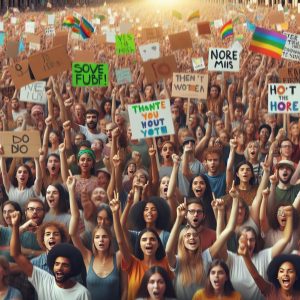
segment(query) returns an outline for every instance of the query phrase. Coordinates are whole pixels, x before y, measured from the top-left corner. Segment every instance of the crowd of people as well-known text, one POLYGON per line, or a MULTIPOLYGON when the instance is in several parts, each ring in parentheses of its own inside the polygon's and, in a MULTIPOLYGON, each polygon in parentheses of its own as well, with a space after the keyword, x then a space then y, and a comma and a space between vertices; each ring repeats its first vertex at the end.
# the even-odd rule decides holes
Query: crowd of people
MULTIPOLYGON (((299 231, 300 193, 300 114, 268 114, 268 83, 281 83, 280 69, 299 66, 299 62, 272 58, 248 50, 252 34, 245 25, 247 21, 267 29, 274 29, 267 16, 276 9, 254 5, 205 3, 191 0, 175 2, 174 7, 157 6, 141 1, 110 3, 96 7, 56 8, 48 6, 48 12, 26 12, 21 14, 16 10, 9 11, 9 16, 17 19, 15 25, 5 18, 6 43, 1 47, 0 112, 0 131, 39 131, 42 145, 36 157, 11 158, 6 155, 4 144, 0 146, 1 181, 0 186, 0 299, 26 300, 37 299, 101 299, 105 300, 164 299, 192 300, 209 299, 300 299, 300 254, 299 231), (7 87, 15 87, 9 67, 38 51, 29 48, 24 31, 25 21, 35 21, 35 31, 40 37, 42 50, 52 48, 52 38, 44 34, 47 14, 55 14, 55 31, 68 30, 62 26, 64 18, 75 11, 90 20, 96 15, 104 16, 91 37, 83 42, 69 33, 67 49, 72 61, 76 50, 92 51, 91 61, 109 64, 109 83, 107 87, 72 87, 72 71, 68 70, 46 79, 47 105, 20 101, 20 90, 7 94, 7 87), (149 84, 140 53, 116 56, 114 44, 103 42, 103 30, 116 29, 124 20, 129 22, 137 47, 147 43, 142 36, 142 27, 163 27, 163 37, 155 41, 160 43, 160 57, 175 54, 178 72, 209 74, 207 99, 172 98, 172 77, 149 84), (244 37, 238 41, 242 46, 239 72, 208 72, 206 68, 199 71, 193 71, 192 58, 203 57, 207 67, 209 47, 228 48, 235 41, 234 36, 222 41, 218 28, 211 23, 211 35, 198 36, 196 22, 223 19, 224 24, 230 18, 235 19, 234 35, 244 37), (133 139, 128 111, 128 105, 162 99, 169 101, 175 134, 140 140, 133 139), (168 34, 190 30, 194 48, 171 51, 168 34), (23 39, 25 46, 16 59, 7 57, 7 38, 23 39), (132 83, 117 85, 115 71, 125 67, 131 68, 132 83), (200 9, 200 16, 189 22, 185 18, 195 9, 200 9), (172 16, 173 7, 182 14, 182 18, 172 16)), ((296 10, 286 5, 285 18, 290 32, 297 33, 296 10)))

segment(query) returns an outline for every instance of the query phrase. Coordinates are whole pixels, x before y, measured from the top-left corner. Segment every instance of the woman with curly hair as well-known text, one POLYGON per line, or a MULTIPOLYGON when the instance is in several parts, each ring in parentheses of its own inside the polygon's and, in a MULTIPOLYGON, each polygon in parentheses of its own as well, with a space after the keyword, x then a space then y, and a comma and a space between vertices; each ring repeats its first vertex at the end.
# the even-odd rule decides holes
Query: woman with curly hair
POLYGON ((222 260, 216 259, 211 263, 209 267, 205 284, 205 288, 198 291, 193 295, 193 300, 215 300, 219 299, 226 300, 242 300, 241 296, 239 292, 235 291, 230 280, 230 276, 229 269, 226 263, 222 260))

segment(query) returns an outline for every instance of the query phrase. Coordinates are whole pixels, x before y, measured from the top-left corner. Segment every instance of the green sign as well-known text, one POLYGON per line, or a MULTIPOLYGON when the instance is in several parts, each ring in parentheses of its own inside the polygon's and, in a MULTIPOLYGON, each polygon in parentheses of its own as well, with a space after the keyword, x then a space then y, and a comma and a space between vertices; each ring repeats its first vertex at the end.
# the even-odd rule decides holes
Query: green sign
POLYGON ((96 86, 107 87, 108 85, 108 64, 85 63, 81 62, 75 62, 73 63, 72 64, 72 86, 76 87, 91 86, 96 86))
POLYGON ((115 43, 116 49, 116 53, 117 55, 121 55, 135 53, 136 51, 135 45, 134 36, 133 34, 122 34, 120 35, 116 35, 115 42, 116 40, 116 45, 115 43))

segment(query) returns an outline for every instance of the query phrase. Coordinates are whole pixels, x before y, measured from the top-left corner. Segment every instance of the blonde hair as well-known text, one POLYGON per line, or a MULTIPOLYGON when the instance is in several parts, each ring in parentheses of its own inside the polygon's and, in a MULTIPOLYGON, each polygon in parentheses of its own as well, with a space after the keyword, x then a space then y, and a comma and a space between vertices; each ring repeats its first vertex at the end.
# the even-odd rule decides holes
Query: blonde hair
POLYGON ((99 229, 103 229, 105 231, 109 238, 110 242, 108 250, 108 253, 111 257, 114 253, 113 244, 113 237, 110 228, 106 226, 101 225, 97 225, 93 231, 92 238, 92 252, 94 256, 96 256, 98 252, 95 246, 94 240, 96 233, 99 229))
POLYGON ((204 277, 204 271, 202 258, 201 241, 200 239, 200 245, 196 251, 192 253, 185 247, 184 242, 184 238, 190 228, 197 231, 189 226, 186 226, 180 233, 178 241, 178 252, 179 268, 178 279, 182 282, 183 286, 187 286, 193 283, 199 283, 203 281, 204 277))

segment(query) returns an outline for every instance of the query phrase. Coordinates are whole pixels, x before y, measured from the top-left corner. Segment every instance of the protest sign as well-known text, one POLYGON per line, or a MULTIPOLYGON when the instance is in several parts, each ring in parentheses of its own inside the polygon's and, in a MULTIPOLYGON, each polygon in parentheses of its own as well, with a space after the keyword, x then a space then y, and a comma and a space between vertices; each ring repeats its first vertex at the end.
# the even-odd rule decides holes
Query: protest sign
POLYGON ((121 22, 119 26, 120 26, 120 33, 122 34, 126 34, 130 31, 131 27, 131 23, 127 22, 121 22))
POLYGON ((217 29, 223 26, 223 22, 222 19, 218 19, 213 21, 213 26, 217 29))
POLYGON ((0 143, 3 147, 4 151, 4 157, 39 157, 39 149, 41 146, 40 131, 5 131, 1 132, 0 139, 0 143))
POLYGON ((37 80, 42 80, 52 75, 55 75, 61 72, 71 69, 71 62, 67 52, 66 48, 63 44, 62 46, 55 47, 38 53, 32 55, 28 58, 29 66, 31 74, 31 78, 37 80))
POLYGON ((61 45, 65 45, 63 46, 67 47, 68 39, 68 32, 64 31, 58 31, 60 32, 56 32, 56 34, 53 39, 53 47, 61 45))
POLYGON ((100 86, 104 87, 108 86, 108 64, 85 63, 76 62, 72 64, 72 86, 75 87, 80 86, 78 87, 89 86, 100 86))
POLYGON ((91 50, 75 50, 74 53, 74 62, 88 62, 92 63, 95 62, 94 57, 94 52, 91 50))
POLYGON ((39 43, 31 43, 33 42, 29 43, 29 48, 30 50, 34 50, 39 51, 41 47, 39 43))
POLYGON ((277 84, 268 84, 268 113, 300 113, 300 104, 299 100, 300 90, 300 84, 283 84, 281 83, 277 84))
POLYGON ((175 51, 178 50, 183 49, 192 48, 192 41, 191 36, 189 31, 184 31, 186 32, 182 32, 174 34, 169 35, 169 39, 171 50, 175 51))
POLYGON ((239 54, 238 50, 221 48, 209 48, 209 52, 208 69, 210 71, 223 71, 238 72, 239 70, 239 54))
POLYGON ((300 13, 296 14, 296 17, 295 18, 297 27, 300 27, 300 13))
POLYGON ((211 33, 210 24, 211 23, 207 21, 205 22, 201 22, 197 23, 198 35, 212 34, 211 33))
POLYGON ((115 70, 115 71, 117 82, 118 85, 127 84, 133 82, 131 73, 130 68, 122 68, 124 69, 119 69, 115 70))
POLYGON ((165 100, 146 102, 139 104, 128 105, 129 118, 130 120, 132 135, 132 139, 142 139, 147 138, 174 134, 174 128, 171 113, 170 107, 170 103, 169 98, 165 100))
POLYGON ((116 35, 115 39, 116 47, 116 54, 119 55, 124 55, 128 54, 135 53, 136 50, 135 45, 134 35, 132 34, 122 34, 120 35, 116 35))
POLYGON ((232 45, 231 48, 232 50, 236 50, 240 53, 242 52, 243 48, 243 46, 239 43, 240 42, 236 40, 232 45))
POLYGON ((14 64, 14 65, 9 67, 9 69, 8 69, 12 77, 13 82, 17 89, 21 88, 22 87, 34 81, 30 77, 28 60, 24 60, 19 62, 14 64))
POLYGON ((25 32, 28 33, 35 33, 35 22, 29 21, 30 22, 25 22, 25 32))
POLYGON ((143 63, 143 66, 147 82, 148 83, 152 83, 157 81, 161 79, 164 79, 171 78, 173 73, 177 71, 177 64, 174 55, 170 55, 153 60, 149 60, 149 61, 143 63))
POLYGON ((15 86, 3 86, 5 87, 0 87, 0 89, 2 96, 7 97, 11 99, 13 97, 15 90, 15 86))
POLYGON ((0 31, 3 32, 4 32, 4 22, 0 22, 0 31))
POLYGON ((116 33, 114 29, 112 30, 107 30, 106 33, 106 42, 109 43, 115 44, 116 40, 116 33))
POLYGON ((13 58, 13 59, 17 57, 18 55, 19 43, 18 41, 10 40, 8 42, 7 40, 7 45, 6 49, 5 56, 9 58, 13 58))
POLYGON ((32 83, 25 86, 21 88, 20 93, 20 101, 31 102, 41 104, 46 104, 47 102, 47 98, 45 89, 46 83, 45 81, 39 81, 32 83))
POLYGON ((173 73, 172 90, 172 97, 196 98, 201 99, 205 99, 207 98, 208 76, 207 74, 179 73, 173 73))
POLYGON ((300 35, 294 33, 284 32, 284 35, 288 36, 287 37, 287 38, 284 49, 283 50, 282 58, 284 58, 288 60, 299 61, 300 61, 300 35))
POLYGON ((295 67, 293 68, 289 67, 291 68, 283 68, 278 70, 280 81, 283 83, 299 83, 300 81, 300 67, 295 67))
POLYGON ((41 40, 40 36, 35 34, 27 34, 26 37, 26 42, 29 43, 33 43, 40 44, 40 40, 41 40))
POLYGON ((151 59, 155 59, 159 58, 160 54, 160 46, 158 42, 156 43, 152 43, 144 45, 139 46, 139 49, 142 60, 145 62, 151 59))
POLYGON ((159 40, 163 38, 163 31, 162 27, 155 27, 151 28, 143 28, 142 31, 141 36, 142 34, 142 38, 144 41, 149 40, 159 40))
POLYGON ((273 11, 271 12, 270 13, 268 19, 269 20, 269 24, 271 25, 280 24, 285 22, 284 18, 284 14, 283 12, 273 11))
POLYGON ((48 25, 54 25, 55 23, 55 14, 49 14, 48 17, 48 25))
POLYGON ((192 62, 194 71, 197 71, 205 68, 205 65, 203 57, 199 57, 201 58, 192 58, 192 62))
POLYGON ((15 17, 11 17, 10 20, 11 24, 13 25, 17 24, 17 18, 15 17))

